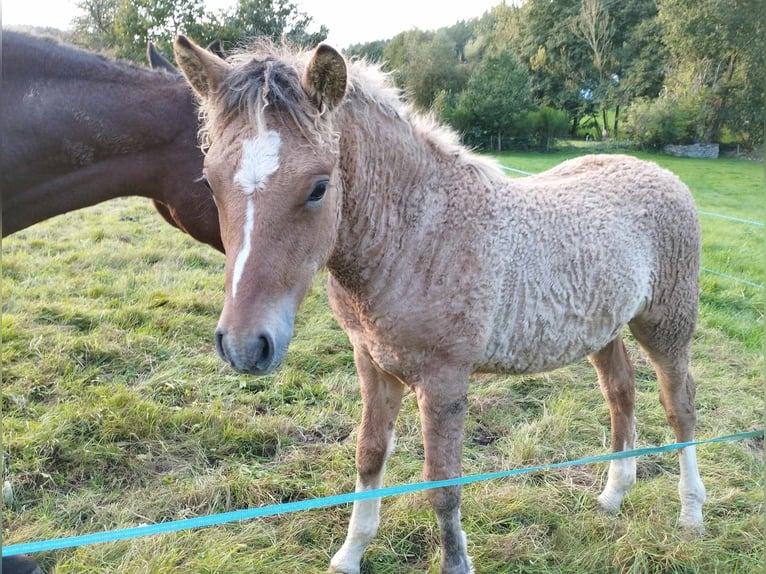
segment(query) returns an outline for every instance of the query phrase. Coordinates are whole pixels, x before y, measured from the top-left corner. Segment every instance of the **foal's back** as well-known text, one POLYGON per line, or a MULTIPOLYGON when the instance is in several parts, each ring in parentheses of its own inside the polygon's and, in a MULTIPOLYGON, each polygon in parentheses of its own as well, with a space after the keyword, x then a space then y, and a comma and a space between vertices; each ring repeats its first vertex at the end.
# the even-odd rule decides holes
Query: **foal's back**
POLYGON ((676 176, 654 164, 623 155, 596 155, 574 159, 538 176, 516 180, 497 193, 497 200, 503 207, 488 230, 492 237, 485 271, 490 277, 487 294, 495 302, 482 369, 519 373, 546 370, 562 366, 605 347, 634 318, 668 304, 687 306, 691 323, 696 315, 697 279, 699 260, 699 232, 694 204, 688 189, 676 176))

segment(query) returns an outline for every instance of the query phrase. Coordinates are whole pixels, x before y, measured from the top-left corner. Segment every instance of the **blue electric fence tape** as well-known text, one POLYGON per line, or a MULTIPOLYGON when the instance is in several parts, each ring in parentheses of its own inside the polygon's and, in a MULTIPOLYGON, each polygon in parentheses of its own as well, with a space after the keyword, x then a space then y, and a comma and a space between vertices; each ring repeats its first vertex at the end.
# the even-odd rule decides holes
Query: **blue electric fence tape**
POLYGON ((446 480, 415 483, 331 496, 228 512, 163 523, 57 539, 11 545, 2 549, 2 556, 33 553, 154 535, 226 523, 351 503, 355 501, 387 497, 448 486, 463 485, 533 472, 603 462, 676 450, 691 446, 722 442, 736 441, 765 435, 762 429, 691 442, 667 444, 663 446, 642 448, 582 458, 576 460, 490 473, 466 476, 446 480))

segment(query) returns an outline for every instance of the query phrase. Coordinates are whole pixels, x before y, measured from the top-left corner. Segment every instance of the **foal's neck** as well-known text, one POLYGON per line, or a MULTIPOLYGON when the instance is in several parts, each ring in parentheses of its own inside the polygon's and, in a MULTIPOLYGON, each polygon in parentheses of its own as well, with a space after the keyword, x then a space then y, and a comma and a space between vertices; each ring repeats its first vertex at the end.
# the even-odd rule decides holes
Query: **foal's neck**
POLYGON ((384 111, 374 102, 353 102, 355 107, 341 109, 336 120, 341 132, 339 169, 344 198, 342 218, 334 251, 328 263, 329 270, 343 287, 351 291, 361 292, 373 285, 386 284, 381 275, 392 273, 397 260, 405 256, 418 240, 419 234, 439 210, 445 191, 442 183, 454 167, 454 159, 421 134, 406 119, 384 111))

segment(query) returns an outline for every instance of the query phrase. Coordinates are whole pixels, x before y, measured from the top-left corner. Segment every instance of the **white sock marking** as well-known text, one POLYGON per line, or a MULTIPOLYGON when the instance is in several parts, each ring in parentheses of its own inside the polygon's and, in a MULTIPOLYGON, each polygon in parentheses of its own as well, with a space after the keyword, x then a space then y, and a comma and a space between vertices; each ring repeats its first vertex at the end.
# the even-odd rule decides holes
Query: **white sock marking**
MULTIPOLYGON (((376 534, 378 530, 381 498, 354 501, 351 518, 346 538, 342 546, 331 559, 331 570, 347 573, 358 573, 360 569, 361 558, 365 550, 376 534)), ((364 485, 357 479, 356 492, 362 491, 381 487, 383 472, 369 485, 364 485)))
MULTIPOLYGON (((248 196, 252 196, 257 189, 261 189, 266 185, 269 176, 279 168, 279 151, 281 144, 281 139, 278 133, 274 131, 268 131, 253 138, 243 141, 240 167, 234 177, 235 183, 239 184, 244 194, 248 196)), ((253 197, 249 197, 247 204, 242 243, 234 265, 232 284, 232 297, 236 298, 238 284, 242 276, 245 264, 251 252, 252 239, 251 237, 254 227, 255 206, 253 197)))
MULTIPOLYGON (((360 564, 363 553, 378 531, 381 500, 381 498, 364 500, 354 501, 352 513, 346 538, 343 545, 332 558, 330 569, 332 571, 352 574, 360 572, 360 564)), ((357 492, 379 488, 382 486, 385 467, 385 462, 378 475, 372 478, 369 484, 363 484, 357 474, 356 490, 357 492)), ((386 457, 390 456, 395 444, 395 438, 392 430, 388 437, 386 457)))
MULTIPOLYGON (((623 498, 635 483, 636 479, 636 463, 635 458, 625 458, 611 461, 609 466, 607 483, 604 489, 597 499, 604 510, 610 513, 618 513, 623 498)), ((623 451, 633 449, 633 445, 626 442, 623 447, 623 451)), ((634 431, 634 445, 635 443, 635 429, 634 431)))
POLYGON ((681 511, 679 521, 682 526, 690 528, 701 528, 703 523, 702 506, 706 498, 706 492, 700 477, 697 462, 695 445, 680 450, 680 469, 679 494, 681 501, 681 511))

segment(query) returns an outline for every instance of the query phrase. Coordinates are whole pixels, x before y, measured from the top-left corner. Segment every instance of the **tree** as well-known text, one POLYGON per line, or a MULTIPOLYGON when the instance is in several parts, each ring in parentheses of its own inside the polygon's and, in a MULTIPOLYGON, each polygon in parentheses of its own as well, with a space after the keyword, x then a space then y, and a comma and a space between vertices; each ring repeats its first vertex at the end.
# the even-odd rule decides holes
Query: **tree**
POLYGON ((569 128, 569 119, 566 113, 546 106, 536 111, 528 113, 528 127, 529 133, 535 145, 549 151, 552 149, 555 140, 566 135, 569 128))
POLYGON ((200 41, 208 41, 213 39, 207 37, 211 23, 209 15, 205 10, 204 0, 120 0, 114 19, 114 32, 118 39, 115 48, 118 56, 135 61, 143 61, 145 58, 147 42, 152 41, 160 51, 168 54, 172 53, 172 42, 177 34, 184 33, 200 41))
POLYGON ((444 30, 439 30, 432 37, 429 42, 417 45, 413 51, 408 75, 409 79, 407 89, 411 96, 414 103, 423 109, 429 109, 433 103, 438 93, 443 90, 449 93, 460 93, 468 80, 467 68, 459 62, 459 58, 455 43, 444 30))
POLYGON ((472 58, 479 61, 488 56, 498 55, 504 52, 514 52, 518 50, 521 23, 520 10, 516 7, 501 3, 494 7, 479 18, 473 21, 472 27, 473 31, 473 37, 467 41, 465 50, 467 58, 472 58))
POLYGON ((617 64, 618 86, 623 105, 636 97, 653 99, 659 95, 664 84, 666 63, 668 55, 665 46, 657 40, 661 34, 661 26, 657 17, 657 0, 633 0, 629 2, 610 3, 610 9, 616 24, 614 28, 615 35, 613 53, 617 64))
POLYGON ((289 0, 239 0, 232 9, 215 14, 206 10, 204 0, 80 0, 78 6, 80 13, 75 20, 74 41, 89 49, 108 52, 133 61, 144 62, 147 41, 153 42, 162 53, 171 54, 173 38, 179 33, 187 34, 202 44, 223 39, 226 48, 242 44, 255 37, 265 36, 277 41, 284 39, 299 45, 314 45, 327 37, 327 28, 322 25, 316 33, 307 31, 313 23, 311 17, 302 12, 289 0))
POLYGON ((348 47, 345 51, 346 56, 350 58, 363 58, 368 61, 381 63, 384 59, 384 49, 388 42, 385 40, 377 40, 371 42, 354 44, 348 47))
POLYGON ((526 129, 523 119, 532 107, 529 86, 529 73, 510 53, 506 52, 484 59, 470 79, 465 89, 459 96, 453 109, 445 110, 444 115, 457 130, 464 133, 467 143, 474 145, 482 145, 502 149, 504 139, 507 147, 512 140, 524 136, 526 129))
POLYGON ((601 0, 583 0, 579 12, 569 23, 570 29, 575 35, 586 43, 592 54, 593 66, 602 75, 606 67, 608 61, 611 57, 613 32, 612 21, 607 10, 601 0))
POLYGON ((392 77, 397 86, 404 88, 409 84, 412 69, 418 64, 413 59, 419 45, 429 42, 433 36, 433 32, 425 32, 415 28, 396 35, 385 46, 383 52, 383 59, 388 70, 392 71, 392 77))
POLYGON ((429 109, 440 92, 459 93, 464 88, 469 76, 469 67, 459 61, 459 51, 446 29, 441 29, 435 32, 425 32, 414 29, 395 36, 384 48, 383 56, 387 66, 393 73, 393 77, 397 85, 407 93, 415 105, 423 109, 429 109))
POLYGON ((317 32, 308 32, 313 22, 312 17, 300 11, 297 6, 289 0, 238 0, 233 13, 223 13, 220 19, 220 27, 215 35, 227 45, 239 45, 260 37, 266 37, 276 41, 286 40, 295 45, 305 47, 312 47, 325 39, 329 31, 323 24, 317 32))
POLYGON ((573 34, 587 45, 591 58, 591 64, 595 74, 592 87, 588 90, 599 106, 602 115, 604 130, 608 132, 607 121, 607 108, 609 104, 609 98, 614 77, 611 72, 613 66, 612 59, 613 22, 601 0, 583 0, 578 14, 569 21, 569 27, 573 34))
POLYGON ((520 7, 520 17, 518 53, 521 61, 527 62, 530 72, 530 88, 534 102, 539 106, 547 106, 566 111, 572 120, 572 131, 576 130, 581 118, 591 114, 592 102, 583 96, 583 90, 587 88, 587 71, 589 58, 586 45, 578 40, 568 24, 579 12, 580 0, 559 0, 555 2, 544 0, 529 0, 520 7))
POLYGON ((104 52, 111 50, 117 45, 118 39, 114 27, 114 22, 118 7, 119 0, 81 0, 75 5, 80 12, 73 20, 73 27, 72 38, 73 42, 91 51, 104 52))
POLYGON ((576 131, 582 118, 592 116, 597 124, 596 111, 608 108, 617 110, 636 96, 656 97, 663 84, 665 49, 658 41, 657 0, 633 0, 626 2, 583 0, 528 0, 518 9, 519 31, 518 52, 522 60, 529 63, 533 98, 537 104, 566 110, 572 119, 572 132, 576 131))
POLYGON ((659 19, 662 25, 662 39, 670 54, 670 71, 667 81, 667 97, 692 101, 701 108, 704 125, 699 138, 704 141, 720 141, 724 127, 737 132, 755 146, 763 143, 764 77, 764 43, 763 2, 759 0, 663 0, 659 6, 659 19))
POLYGON ((632 143, 644 149, 660 150, 669 144, 691 144, 697 139, 696 126, 698 126, 698 111, 687 102, 683 104, 666 97, 661 97, 654 100, 638 98, 632 102, 628 109, 626 121, 626 131, 632 143))
MULTIPOLYGON (((611 39, 605 69, 599 69, 599 80, 601 84, 601 95, 605 98, 607 106, 614 111, 614 121, 611 131, 613 137, 618 137, 618 127, 621 116, 621 108, 637 97, 656 98, 663 86, 667 53, 662 44, 656 40, 660 34, 660 25, 657 19, 657 0, 633 0, 629 2, 608 2, 608 14, 611 24, 611 39)), ((607 15, 606 8, 607 0, 601 0, 601 15, 595 18, 602 18, 607 15)), ((604 126, 608 125, 604 116, 604 126)))
POLYGON ((456 57, 459 63, 464 63, 466 60, 466 47, 468 43, 473 35, 473 27, 470 23, 463 20, 448 28, 444 29, 444 31, 448 37, 452 40, 456 57))

